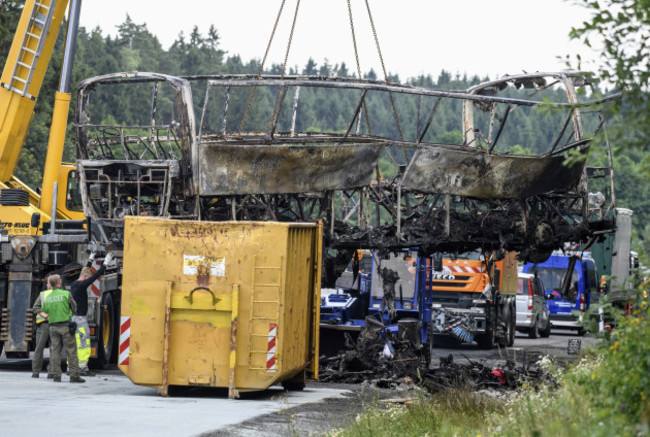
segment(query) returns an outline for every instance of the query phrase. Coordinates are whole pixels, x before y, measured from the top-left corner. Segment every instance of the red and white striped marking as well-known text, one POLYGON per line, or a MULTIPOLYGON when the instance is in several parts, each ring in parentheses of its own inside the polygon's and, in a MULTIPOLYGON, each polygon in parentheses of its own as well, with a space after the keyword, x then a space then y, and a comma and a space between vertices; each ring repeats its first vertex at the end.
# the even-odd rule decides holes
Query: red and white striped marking
POLYGON ((452 272, 461 273, 484 273, 485 271, 485 267, 460 266, 449 266, 449 268, 452 272))
POLYGON ((123 316, 121 318, 120 333, 119 352, 118 365, 129 365, 130 334, 130 327, 131 317, 123 316))
MULTIPOLYGON (((101 280, 97 279, 88 287, 89 291, 93 293, 95 296, 99 297, 100 295, 100 281, 101 280)), ((100 266, 101 265, 99 261, 93 260, 93 262, 90 267, 94 274, 99 268, 100 266)))
POLYGON ((275 372, 277 369, 276 365, 277 331, 277 324, 271 323, 269 325, 268 344, 267 349, 266 372, 275 372))

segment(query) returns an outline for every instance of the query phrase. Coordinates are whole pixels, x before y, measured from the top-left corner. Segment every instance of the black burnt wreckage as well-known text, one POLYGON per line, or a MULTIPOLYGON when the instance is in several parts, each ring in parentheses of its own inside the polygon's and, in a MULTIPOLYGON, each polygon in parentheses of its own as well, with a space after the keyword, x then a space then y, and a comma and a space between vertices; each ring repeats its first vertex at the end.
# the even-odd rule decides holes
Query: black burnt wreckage
MULTIPOLYGON (((507 359, 488 365, 463 355, 461 361, 455 361, 453 355, 442 356, 435 362, 430 363, 424 347, 416 340, 417 336, 408 334, 408 328, 396 336, 387 331, 383 331, 381 324, 371 318, 355 342, 350 335, 346 333, 346 349, 331 357, 321 356, 319 381, 326 382, 358 383, 369 382, 378 388, 409 389, 417 386, 431 393, 435 393, 452 388, 458 388, 475 390, 490 389, 514 389, 525 385, 535 387, 541 384, 557 384, 554 378, 543 365, 543 358, 539 352, 532 351, 524 355, 522 362, 518 364, 515 359, 507 359)), ((549 365, 555 366, 559 365, 548 360, 549 365)))
POLYGON ((121 246, 121 219, 127 214, 202 220, 323 221, 326 232, 324 247, 344 251, 358 248, 391 250, 416 246, 424 253, 503 249, 519 251, 521 259, 541 260, 568 241, 582 242, 612 229, 613 189, 608 203, 589 204, 588 183, 592 174, 614 178, 611 168, 590 169, 580 158, 588 153, 591 140, 605 122, 598 108, 616 96, 594 99, 586 74, 564 72, 508 76, 460 91, 434 90, 367 80, 305 76, 209 76, 177 77, 152 73, 116 73, 84 80, 78 88, 76 134, 82 195, 87 214, 101 230, 102 238, 121 246), (517 155, 515 145, 499 142, 505 129, 524 129, 515 122, 518 110, 558 119, 554 142, 536 155, 517 155), (129 99, 145 100, 150 110, 137 121, 121 119, 118 109, 111 126, 92 120, 92 94, 112 85, 116 108, 129 99), (354 102, 351 113, 338 115, 330 122, 309 123, 310 106, 301 106, 300 95, 310 93, 322 105, 332 105, 339 99, 354 102), (436 114, 441 105, 452 105, 460 115, 455 128, 463 132, 462 144, 435 142, 436 114), (564 101, 549 100, 543 93, 559 88, 564 89, 564 101), (375 121, 378 114, 392 111, 393 127, 375 121), (572 152, 574 159, 569 166, 566 157, 572 152))
MULTIPOLYGON (((120 249, 123 245, 123 218, 128 214, 191 220, 322 221, 324 229, 323 287, 332 287, 356 249, 374 249, 384 252, 417 247, 420 254, 504 251, 517 251, 521 260, 539 262, 568 242, 586 242, 614 230, 614 179, 609 142, 600 142, 610 159, 608 168, 588 168, 584 162, 593 138, 605 125, 602 107, 617 96, 597 97, 586 74, 575 72, 521 74, 479 84, 465 90, 436 90, 376 81, 313 76, 218 75, 183 77, 138 72, 110 74, 87 79, 78 87, 75 130, 82 204, 97 239, 120 249), (523 132, 518 113, 540 118, 555 130, 544 150, 530 151, 525 144, 507 144, 505 132, 523 132), (589 184, 594 177, 605 178, 606 195, 589 193, 589 184), (110 115, 91 104, 96 92, 115 109, 110 115), (454 109, 456 120, 437 120, 442 107, 454 109), (461 131, 463 137, 442 141, 441 129, 461 131), (313 105, 330 110, 331 117, 315 119, 313 105), (135 101, 147 110, 133 113, 130 102, 135 101), (347 102, 348 113, 341 113, 339 102, 347 102)), ((386 342, 359 344, 350 341, 349 349, 323 363, 323 380, 347 380, 351 375, 381 378, 426 374, 425 385, 438 386, 449 382, 450 374, 482 382, 524 377, 531 369, 517 370, 509 364, 497 375, 483 365, 460 366, 447 359, 437 370, 430 370, 426 348, 395 342, 400 359, 378 361, 386 342)))

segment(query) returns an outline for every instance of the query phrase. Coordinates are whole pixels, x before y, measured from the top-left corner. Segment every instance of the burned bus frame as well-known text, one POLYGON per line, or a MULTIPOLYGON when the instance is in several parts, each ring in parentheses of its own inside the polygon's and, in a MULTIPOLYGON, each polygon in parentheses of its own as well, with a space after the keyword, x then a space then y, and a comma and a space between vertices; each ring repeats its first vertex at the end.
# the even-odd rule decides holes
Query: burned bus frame
MULTIPOLYGON (((585 135, 581 121, 581 110, 604 104, 617 95, 581 103, 575 88, 589 86, 589 77, 579 71, 508 76, 461 91, 435 90, 363 80, 306 76, 257 76, 240 75, 177 77, 153 73, 117 73, 91 78, 80 83, 77 99, 76 142, 84 212, 100 227, 102 240, 122 245, 121 220, 127 214, 202 220, 228 220, 325 221, 327 247, 338 249, 419 247, 422 252, 506 249, 519 251, 521 258, 533 261, 542 259, 568 241, 584 241, 596 235, 614 230, 610 212, 614 205, 612 161, 608 168, 588 169, 582 160, 567 166, 566 153, 587 154, 592 136, 585 135), (566 120, 548 150, 536 156, 512 155, 495 151, 501 134, 513 109, 540 105, 566 112, 566 120), (90 94, 97 86, 144 83, 152 84, 151 125, 130 126, 90 124, 89 119, 90 94), (296 130, 300 90, 321 88, 333 93, 340 89, 358 93, 357 105, 342 128, 316 132, 296 130), (400 115, 393 104, 396 127, 394 135, 372 133, 373 118, 367 107, 369 93, 408 96, 419 99, 417 131, 406 139, 400 126, 400 115), (442 99, 462 100, 464 144, 443 144, 424 141, 442 99), (245 130, 246 117, 257 88, 272 88, 276 98, 264 131, 245 130), (155 122, 159 88, 167 83, 176 93, 175 119, 163 124, 155 122), (590 206, 588 199, 588 176, 598 174, 610 178, 610 201, 590 206), (230 93, 234 88, 252 89, 247 111, 241 116, 230 109, 230 93), (218 130, 207 130, 208 106, 215 89, 223 90, 218 130), (566 102, 532 100, 536 93, 557 85, 566 89, 566 102), (201 109, 194 110, 192 86, 205 83, 205 98, 201 109), (379 158, 387 155, 395 167, 394 175, 383 178, 379 171, 379 158), (490 115, 487 136, 476 126, 474 113, 478 110, 490 115), (500 92, 509 87, 530 89, 529 98, 503 97, 500 92), (284 131, 278 129, 282 111, 289 111, 290 127, 284 131), (239 129, 227 129, 236 115, 239 129), (422 101, 433 101, 425 115, 422 101), (402 163, 394 157, 402 153, 402 163)), ((595 131, 603 128, 603 116, 595 131)))

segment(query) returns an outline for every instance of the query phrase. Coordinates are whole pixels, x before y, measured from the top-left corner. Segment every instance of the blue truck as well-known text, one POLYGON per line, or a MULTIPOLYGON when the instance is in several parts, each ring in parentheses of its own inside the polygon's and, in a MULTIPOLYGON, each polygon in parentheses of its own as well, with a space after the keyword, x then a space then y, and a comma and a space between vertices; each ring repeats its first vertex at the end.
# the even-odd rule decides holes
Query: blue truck
POLYGON ((418 310, 420 306, 418 300, 423 296, 419 292, 421 278, 416 274, 418 261, 417 250, 410 249, 388 254, 382 260, 375 251, 359 250, 337 281, 335 289, 322 289, 321 294, 320 322, 321 328, 320 351, 326 355, 332 355, 344 347, 344 333, 348 333, 355 340, 365 323, 368 316, 374 317, 396 335, 399 330, 399 322, 404 320, 417 322, 419 315, 418 310), (390 293, 394 292, 394 299, 384 299, 384 291, 387 286, 390 293), (389 271, 396 273, 393 277, 386 276, 389 271))
POLYGON ((588 252, 563 252, 555 251, 546 262, 536 264, 526 263, 523 267, 523 272, 537 274, 542 280, 546 288, 545 292, 547 303, 551 316, 552 327, 557 328, 577 329, 581 332, 580 322, 582 315, 587 309, 591 303, 592 299, 596 300, 599 292, 598 288, 599 284, 595 263, 588 252))
POLYGON ((551 315, 552 327, 575 329, 582 333, 581 316, 591 305, 599 302, 606 294, 611 302, 622 304, 628 299, 626 291, 631 285, 628 280, 637 262, 634 253, 630 249, 631 223, 632 210, 617 207, 616 212, 616 232, 603 235, 585 250, 575 250, 555 251, 546 262, 534 264, 526 263, 523 267, 523 273, 537 273, 545 284, 547 302, 551 315))

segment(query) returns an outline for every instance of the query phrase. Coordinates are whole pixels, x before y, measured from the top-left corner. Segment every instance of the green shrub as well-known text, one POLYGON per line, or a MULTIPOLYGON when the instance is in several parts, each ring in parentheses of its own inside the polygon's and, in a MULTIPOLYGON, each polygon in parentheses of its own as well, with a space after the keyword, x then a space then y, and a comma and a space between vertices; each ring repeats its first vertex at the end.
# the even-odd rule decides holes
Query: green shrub
POLYGON ((508 413, 507 419, 493 415, 488 420, 489 426, 482 432, 486 435, 521 436, 633 436, 649 434, 650 405, 647 398, 650 394, 650 329, 648 304, 644 301, 638 302, 632 315, 620 319, 617 329, 577 364, 560 376, 557 390, 547 387, 537 392, 525 391, 507 405, 508 413))

